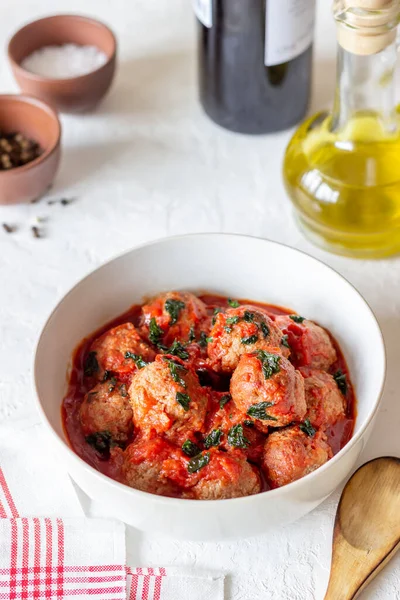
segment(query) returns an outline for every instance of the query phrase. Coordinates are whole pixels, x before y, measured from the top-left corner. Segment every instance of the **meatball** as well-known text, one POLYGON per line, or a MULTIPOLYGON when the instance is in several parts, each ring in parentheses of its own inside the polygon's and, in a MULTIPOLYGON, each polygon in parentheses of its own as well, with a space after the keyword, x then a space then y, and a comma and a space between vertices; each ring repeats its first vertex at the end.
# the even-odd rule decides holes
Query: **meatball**
POLYGON ((252 306, 243 305, 237 308, 228 309, 225 313, 218 313, 210 333, 210 339, 207 349, 212 368, 217 371, 231 373, 237 366, 241 355, 258 350, 267 350, 271 348, 280 348, 282 334, 280 330, 265 312, 252 306))
POLYGON ((306 416, 314 427, 320 427, 324 429, 333 425, 340 419, 345 418, 345 399, 332 376, 324 371, 304 367, 299 370, 304 378, 306 405, 307 403, 307 414, 306 416))
POLYGON ((129 374, 136 370, 136 363, 133 357, 138 357, 142 359, 146 362, 153 361, 155 357, 155 353, 145 341, 143 341, 135 327, 132 323, 129 322, 111 329, 106 332, 94 341, 91 347, 89 356, 95 356, 97 363, 95 371, 98 378, 102 381, 105 371, 110 371, 119 375, 129 374))
POLYGON ((299 479, 315 470, 329 460, 332 456, 332 451, 327 441, 326 435, 320 431, 311 437, 301 430, 300 426, 294 426, 283 430, 272 433, 266 440, 262 467, 269 483, 273 488, 280 487, 299 479))
POLYGON ((311 321, 295 315, 290 316, 284 315, 276 318, 275 322, 285 335, 287 335, 287 342, 291 351, 291 359, 296 367, 307 366, 317 369, 326 370, 335 362, 337 357, 336 351, 328 334, 324 329, 311 321))
POLYGON ((277 352, 269 352, 260 350, 250 354, 243 355, 231 379, 230 389, 233 401, 238 409, 247 414, 247 418, 254 420, 256 428, 264 432, 268 433, 268 426, 279 427, 285 426, 294 421, 303 419, 306 413, 306 405, 303 378, 288 360, 277 352))
POLYGON ((229 450, 233 448, 241 448, 246 456, 249 460, 258 464, 260 462, 263 451, 265 440, 265 435, 255 428, 253 423, 246 414, 238 410, 234 403, 230 398, 229 394, 214 392, 210 401, 207 415, 204 440, 206 445, 211 444, 217 440, 219 447, 229 450))
MULTIPOLYGON (((172 481, 166 478, 162 472, 164 462, 177 451, 173 446, 166 441, 160 438, 156 438, 149 440, 140 439, 129 445, 125 451, 118 450, 122 457, 119 478, 122 482, 133 488, 155 494, 167 496, 179 496, 179 491, 178 486, 172 481)), ((114 451, 114 461, 115 459, 115 449, 114 451)))
POLYGON ((197 375, 193 369, 176 357, 158 355, 154 362, 137 371, 134 375, 129 390, 130 401, 133 412, 135 425, 148 435, 154 432, 159 434, 164 433, 169 440, 179 444, 184 437, 186 439, 188 431, 197 432, 203 429, 206 414, 208 399, 207 389, 201 387, 197 375))
POLYGON ((157 297, 142 307, 142 313, 143 329, 147 338, 155 345, 160 342, 167 346, 173 343, 175 339, 181 342, 193 341, 193 338, 198 336, 203 329, 202 325, 208 321, 207 310, 206 306, 201 300, 191 293, 185 292, 168 292, 157 297))
POLYGON ((236 498, 256 494, 261 491, 261 481, 260 476, 256 468, 252 466, 247 462, 246 457, 240 450, 231 450, 228 452, 223 452, 216 449, 212 449, 208 451, 209 461, 198 473, 199 478, 197 483, 189 489, 185 496, 196 499, 205 500, 212 500, 236 498))
POLYGON ((107 432, 115 442, 127 442, 133 431, 133 414, 124 384, 119 384, 114 380, 110 380, 106 382, 97 384, 90 392, 86 394, 80 408, 80 420, 83 432, 86 436, 97 433, 103 433, 107 432))

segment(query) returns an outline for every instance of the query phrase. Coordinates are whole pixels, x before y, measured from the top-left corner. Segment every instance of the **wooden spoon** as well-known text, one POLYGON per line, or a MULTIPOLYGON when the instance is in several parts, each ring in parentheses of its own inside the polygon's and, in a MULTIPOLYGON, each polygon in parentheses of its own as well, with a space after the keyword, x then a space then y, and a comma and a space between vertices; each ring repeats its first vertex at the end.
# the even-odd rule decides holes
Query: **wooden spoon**
POLYGON ((330 578, 325 600, 353 600, 362 592, 400 548, 400 459, 389 457, 374 459, 358 469, 345 486, 337 510, 333 538, 333 549, 330 578))

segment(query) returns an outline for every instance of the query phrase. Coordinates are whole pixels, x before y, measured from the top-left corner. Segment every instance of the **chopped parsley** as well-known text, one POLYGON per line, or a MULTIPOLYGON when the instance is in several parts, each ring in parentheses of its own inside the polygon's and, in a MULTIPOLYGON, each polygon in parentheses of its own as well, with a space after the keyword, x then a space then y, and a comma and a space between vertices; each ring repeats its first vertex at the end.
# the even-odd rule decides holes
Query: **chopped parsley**
POLYGON ((231 399, 231 395, 230 394, 226 394, 221 397, 219 402, 221 410, 231 399))
POLYGON ((206 337, 206 340, 207 344, 212 342, 213 341, 213 337, 206 337))
POLYGON ((271 402, 264 401, 253 405, 247 410, 247 415, 259 420, 266 420, 277 421, 277 419, 271 415, 267 414, 266 409, 274 405, 275 404, 271 402))
POLYGON ((241 339, 241 343, 245 345, 250 345, 256 343, 258 340, 258 335, 256 334, 249 336, 241 339))
POLYGON ((294 321, 296 323, 301 324, 306 319, 303 317, 298 315, 292 314, 294 315, 289 315, 290 319, 294 321))
POLYGON ((203 348, 207 346, 207 336, 205 332, 203 330, 200 334, 198 343, 200 347, 204 347, 203 348))
POLYGON ((249 312, 250 311, 245 311, 243 317, 244 321, 253 323, 254 321, 256 316, 255 313, 249 312))
POLYGON ((195 341, 195 330, 193 326, 190 329, 188 338, 188 342, 191 343, 195 341))
POLYGON ((263 372, 266 379, 270 378, 277 373, 280 372, 280 367, 279 365, 281 356, 262 350, 258 350, 257 353, 257 358, 261 361, 262 365, 263 372))
POLYGON ((176 395, 176 400, 182 407, 186 412, 189 410, 190 406, 191 399, 189 395, 185 393, 177 392, 176 395))
POLYGON ((312 425, 309 419, 305 419, 304 423, 300 424, 299 426, 300 430, 304 432, 307 436, 312 437, 314 437, 316 433, 316 430, 312 425))
POLYGON ((182 446, 182 450, 187 456, 191 458, 196 456, 201 453, 201 449, 194 443, 190 440, 189 439, 184 442, 182 446))
POLYGON ((286 334, 282 336, 281 341, 281 345, 285 347, 290 349, 290 346, 288 342, 288 335, 286 334))
POLYGON ((333 376, 339 389, 343 395, 347 395, 348 385, 347 378, 345 372, 344 374, 340 368, 333 376))
POLYGON ((114 377, 112 377, 110 381, 109 388, 108 386, 108 390, 111 394, 114 391, 117 384, 117 379, 114 377))
POLYGON ((111 371, 107 370, 104 371, 103 380, 101 381, 106 382, 109 378, 110 380, 111 375, 111 371))
POLYGON ((240 318, 239 316, 232 316, 234 317, 230 317, 226 318, 226 325, 229 326, 234 325, 238 323, 240 318))
POLYGON ((217 315, 222 312, 223 312, 223 309, 221 307, 217 307, 216 309, 215 307, 213 314, 212 325, 214 325, 216 321, 217 315))
POLYGON ((128 359, 132 359, 135 363, 138 369, 142 369, 143 368, 148 364, 143 358, 141 355, 135 354, 131 352, 127 351, 125 354, 125 358, 128 359))
POLYGON ((229 297, 227 301, 229 306, 233 308, 237 308, 241 305, 240 304, 237 300, 234 300, 230 298, 229 297))
POLYGON ((100 454, 105 454, 109 452, 112 441, 112 437, 109 431, 105 430, 91 434, 85 437, 85 441, 90 445, 100 454))
POLYGON ((172 360, 165 357, 164 359, 168 364, 170 370, 171 376, 175 383, 177 383, 183 387, 185 388, 186 386, 186 382, 181 378, 181 374, 186 373, 187 369, 182 365, 172 360))
POLYGON ((180 300, 172 299, 167 299, 165 303, 165 309, 169 314, 171 318, 170 321, 170 325, 175 325, 179 317, 180 312, 185 308, 185 303, 180 300))
POLYGON ((246 449, 250 445, 250 441, 245 437, 242 424, 234 425, 229 431, 228 436, 228 443, 232 446, 238 448, 246 449))
POLYGON ((159 343, 160 339, 164 334, 164 332, 162 328, 158 326, 155 317, 152 317, 149 324, 149 338, 150 342, 156 345, 159 343))
POLYGON ((188 464, 187 469, 189 473, 195 473, 209 464, 210 460, 210 453, 208 452, 204 454, 199 454, 191 459, 188 464))
POLYGON ((254 422, 250 420, 244 420, 243 424, 247 427, 251 428, 254 427, 254 422))
POLYGON ((187 360, 189 358, 189 354, 183 345, 176 338, 169 348, 165 347, 163 347, 163 351, 167 354, 177 356, 183 360, 187 360))
POLYGON ((232 332, 232 328, 227 326, 224 326, 224 330, 228 333, 231 333, 232 332))
POLYGON ((89 352, 88 356, 86 358, 84 365, 84 375, 87 376, 92 376, 96 373, 97 373, 99 369, 99 365, 97 360, 96 353, 96 352, 91 351, 93 352, 89 352))
POLYGON ((121 384, 120 389, 119 387, 120 395, 123 397, 127 397, 128 395, 127 391, 126 384, 121 384))
POLYGON ((208 449, 214 446, 219 446, 220 442, 221 442, 222 432, 220 429, 217 429, 212 431, 205 437, 204 441, 204 445, 206 449, 208 449))
POLYGON ((263 334, 266 339, 269 336, 270 332, 270 330, 267 324, 263 321, 262 321, 260 326, 263 334))

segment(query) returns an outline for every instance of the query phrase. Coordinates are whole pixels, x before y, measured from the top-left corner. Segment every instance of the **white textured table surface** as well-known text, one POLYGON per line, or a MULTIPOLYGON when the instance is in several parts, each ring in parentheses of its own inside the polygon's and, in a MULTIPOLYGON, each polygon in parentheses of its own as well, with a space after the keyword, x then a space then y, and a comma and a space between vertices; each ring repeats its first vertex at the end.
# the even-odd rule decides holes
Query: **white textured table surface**
MULTIPOLYGON (((1 45, 21 23, 49 13, 82 10, 111 24, 119 39, 120 49, 118 74, 112 92, 93 115, 63 118, 63 162, 51 197, 74 196, 78 201, 67 207, 42 204, 0 209, 0 220, 19 225, 19 231, 11 236, 0 230, 0 419, 13 421, 35 412, 30 381, 33 346, 41 325, 51 308, 73 283, 104 260, 140 242, 179 233, 207 231, 238 232, 271 238, 298 247, 324 260, 343 274, 359 289, 376 312, 384 333, 389 359, 386 392, 375 429, 362 461, 379 455, 400 454, 400 399, 397 395, 400 328, 400 259, 377 262, 358 262, 325 254, 310 246, 296 229, 280 178, 282 154, 290 133, 258 138, 235 136, 216 127, 203 115, 197 102, 194 24, 188 0, 38 0, 15 0, 2 3, 0 25, 1 45), (35 240, 28 229, 35 216, 49 216, 45 239, 35 240)), ((227 600, 322 600, 329 570, 332 525, 338 497, 337 493, 314 512, 292 526, 258 538, 222 544, 181 543, 159 539, 130 530, 128 548, 133 565, 179 565, 227 572, 227 600)), ((328 0, 319 0, 313 109, 329 104, 333 91, 335 42, 328 0)), ((398 555, 363 595, 363 600, 400 598, 400 559, 398 555)), ((0 58, 0 92, 16 91, 4 54, 0 58)))

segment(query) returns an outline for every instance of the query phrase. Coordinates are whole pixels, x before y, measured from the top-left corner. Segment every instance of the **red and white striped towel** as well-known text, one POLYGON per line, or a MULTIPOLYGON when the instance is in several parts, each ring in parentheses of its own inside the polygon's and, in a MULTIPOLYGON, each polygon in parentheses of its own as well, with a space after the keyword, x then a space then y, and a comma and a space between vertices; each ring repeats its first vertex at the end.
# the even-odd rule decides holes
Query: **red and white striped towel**
POLYGON ((85 600, 93 599, 106 600, 223 600, 223 576, 205 576, 167 568, 130 568, 126 566, 124 524, 112 520, 85 518, 69 477, 57 467, 47 446, 42 427, 28 422, 17 422, 11 427, 0 426, 0 600, 33 600, 56 599, 85 600))

